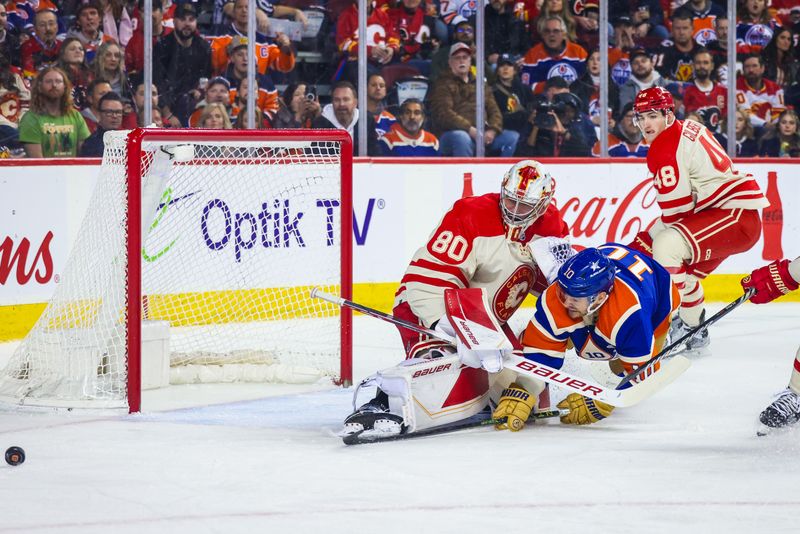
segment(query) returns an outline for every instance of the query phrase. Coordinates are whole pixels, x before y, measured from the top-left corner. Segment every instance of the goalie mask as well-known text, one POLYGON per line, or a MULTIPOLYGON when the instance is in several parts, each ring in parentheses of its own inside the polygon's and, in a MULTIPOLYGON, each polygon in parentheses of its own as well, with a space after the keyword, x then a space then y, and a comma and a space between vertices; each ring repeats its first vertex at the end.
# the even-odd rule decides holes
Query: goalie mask
POLYGON ((541 163, 533 160, 523 160, 514 165, 506 172, 502 184, 500 198, 500 205, 504 223, 507 227, 507 235, 513 239, 525 241, 525 230, 545 212, 550 204, 554 193, 555 184, 550 175, 541 163))

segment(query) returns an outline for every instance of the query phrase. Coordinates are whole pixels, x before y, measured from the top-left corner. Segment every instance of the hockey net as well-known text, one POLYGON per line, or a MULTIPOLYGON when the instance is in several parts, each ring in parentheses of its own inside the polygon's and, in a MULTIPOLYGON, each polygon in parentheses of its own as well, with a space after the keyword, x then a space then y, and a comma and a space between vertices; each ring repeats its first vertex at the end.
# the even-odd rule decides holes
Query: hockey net
POLYGON ((295 131, 223 132, 195 130, 138 130, 106 133, 104 157, 94 193, 54 297, 0 375, 0 399, 18 404, 139 409, 142 365, 141 323, 167 325, 171 383, 211 381, 269 381, 304 382, 330 378, 335 382, 350 382, 350 318, 345 309, 308 297, 311 286, 344 296, 351 293, 351 144, 346 132, 295 131))

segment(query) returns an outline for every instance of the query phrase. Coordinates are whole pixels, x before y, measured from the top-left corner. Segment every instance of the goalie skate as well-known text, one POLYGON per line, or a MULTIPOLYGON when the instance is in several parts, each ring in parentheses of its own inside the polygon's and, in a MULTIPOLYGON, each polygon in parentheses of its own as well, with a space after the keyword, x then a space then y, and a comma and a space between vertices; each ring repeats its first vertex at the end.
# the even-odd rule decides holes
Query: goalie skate
POLYGON ((341 437, 356 434, 364 437, 397 435, 405 432, 406 428, 402 416, 390 413, 387 403, 383 401, 381 391, 376 398, 363 405, 345 419, 343 429, 340 433, 341 437))
POLYGON ((783 429, 796 424, 800 421, 800 396, 788 388, 779 393, 776 398, 759 416, 759 420, 762 425, 757 432, 759 436, 764 436, 776 429, 783 429))

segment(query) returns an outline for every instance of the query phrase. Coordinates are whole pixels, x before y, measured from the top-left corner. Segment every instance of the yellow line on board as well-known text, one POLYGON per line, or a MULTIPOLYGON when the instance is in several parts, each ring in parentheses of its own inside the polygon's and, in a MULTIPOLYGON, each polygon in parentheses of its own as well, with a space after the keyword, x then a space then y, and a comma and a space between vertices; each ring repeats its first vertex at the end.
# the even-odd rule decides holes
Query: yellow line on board
MULTIPOLYGON (((223 291, 147 296, 148 318, 170 320, 179 313, 181 319, 173 324, 183 326, 216 323, 244 322, 317 316, 334 316, 338 313, 335 305, 319 300, 310 301, 308 297, 310 286, 287 288, 272 288, 255 290, 223 291)), ((46 307, 44 303, 0 306, 0 342, 24 338, 46 307)), ((390 314, 398 282, 383 283, 362 283, 353 285, 354 301, 390 314)), ((742 290, 739 281, 743 275, 729 274, 710 275, 703 283, 707 302, 730 302, 741 296, 742 290)), ((81 315, 70 311, 70 318, 51 319, 51 324, 78 325, 91 320, 91 305, 83 304, 86 309, 81 315)), ((777 300, 783 302, 800 302, 800 291, 787 295, 777 300)), ((325 286, 322 290, 338 295, 338 286, 325 286)), ((536 300, 530 296, 523 302, 523 307, 532 307, 536 300)))

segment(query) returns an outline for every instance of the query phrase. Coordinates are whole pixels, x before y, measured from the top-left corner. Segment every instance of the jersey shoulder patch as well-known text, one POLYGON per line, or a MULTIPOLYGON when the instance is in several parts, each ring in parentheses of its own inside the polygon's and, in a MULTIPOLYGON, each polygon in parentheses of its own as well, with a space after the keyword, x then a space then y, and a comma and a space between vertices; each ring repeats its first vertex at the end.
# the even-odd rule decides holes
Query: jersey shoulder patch
POLYGON ((526 233, 532 236, 547 237, 557 237, 562 238, 567 236, 569 232, 568 226, 563 219, 560 212, 555 204, 550 204, 544 214, 535 221, 526 233))
POLYGON ((490 237, 500 235, 504 235, 505 231, 503 227, 499 193, 492 193, 479 196, 462 198, 456 201, 451 209, 445 217, 445 220, 458 220, 462 236, 471 241, 477 237, 490 237))

